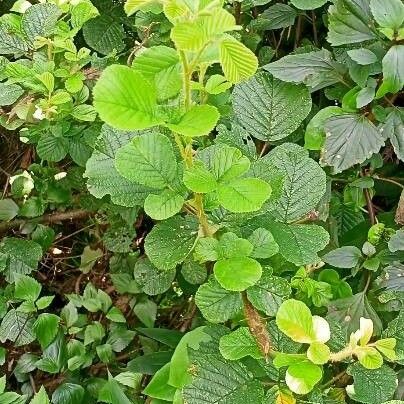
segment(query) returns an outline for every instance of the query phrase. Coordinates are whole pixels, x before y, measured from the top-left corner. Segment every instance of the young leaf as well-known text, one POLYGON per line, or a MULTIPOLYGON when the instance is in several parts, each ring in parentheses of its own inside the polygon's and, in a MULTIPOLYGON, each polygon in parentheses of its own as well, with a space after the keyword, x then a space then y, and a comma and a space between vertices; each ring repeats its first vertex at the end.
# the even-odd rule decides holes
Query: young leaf
POLYGON ((142 129, 154 126, 160 124, 161 120, 157 115, 157 96, 155 88, 138 72, 128 67, 119 65, 111 65, 104 70, 94 89, 94 105, 102 120, 114 127, 124 130, 142 129))
POLYGON ((214 128, 220 116, 220 115, 216 107, 209 105, 195 105, 181 117, 179 121, 175 123, 167 123, 166 126, 174 132, 178 133, 186 137, 196 137, 208 135, 214 128))
POLYGON ((36 393, 32 400, 31 399, 30 404, 50 404, 50 402, 45 389, 42 385, 38 393, 36 393))
POLYGON ((20 299, 33 301, 33 302, 37 300, 40 294, 42 287, 39 282, 37 282, 33 277, 23 275, 19 275, 15 282, 15 288, 14 297, 20 299))
POLYGON ((298 394, 306 394, 310 392, 314 387, 322 378, 322 369, 318 366, 307 361, 295 364, 288 367, 285 378, 286 383, 290 390, 298 394))
POLYGON ((253 245, 253 250, 250 257, 257 258, 269 258, 279 252, 279 247, 274 238, 272 234, 267 230, 263 228, 256 228, 253 232, 248 239, 253 245))
POLYGON ((214 191, 217 187, 217 182, 215 176, 208 170, 203 162, 199 161, 195 161, 191 167, 185 169, 183 179, 184 183, 188 188, 194 192, 201 193, 208 193, 214 191))
MULTIPOLYGON (((384 57, 382 61, 383 69, 383 80, 382 84, 377 91, 376 96, 378 99, 388 93, 394 93, 398 92, 403 88, 404 84, 404 75, 402 67, 402 63, 404 59, 404 45, 395 45, 390 48, 384 57)), ((402 5, 402 6, 404 10, 404 5, 402 5)))
POLYGON ((220 62, 225 76, 227 80, 235 84, 247 79, 255 73, 258 67, 258 61, 254 53, 243 44, 238 41, 234 38, 227 35, 220 43, 220 62))
POLYGON ((163 220, 173 216, 180 211, 185 201, 182 195, 181 195, 176 192, 169 189, 164 189, 161 194, 150 194, 146 199, 144 205, 145 212, 152 218, 158 220, 163 220))
POLYGON ((53 341, 56 336, 58 332, 60 318, 56 315, 49 313, 41 313, 38 317, 33 326, 36 337, 40 343, 43 350, 50 345, 49 344, 53 341))

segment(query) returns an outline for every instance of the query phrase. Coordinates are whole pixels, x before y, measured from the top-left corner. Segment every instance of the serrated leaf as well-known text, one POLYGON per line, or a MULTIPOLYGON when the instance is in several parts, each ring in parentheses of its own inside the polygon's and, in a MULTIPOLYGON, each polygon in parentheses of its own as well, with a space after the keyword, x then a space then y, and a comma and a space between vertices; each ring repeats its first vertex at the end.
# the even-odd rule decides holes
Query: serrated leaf
POLYGON ((354 363, 348 367, 347 372, 349 375, 353 376, 354 381, 353 390, 353 395, 350 389, 347 388, 347 392, 357 401, 369 404, 378 404, 390 399, 391 399, 397 386, 397 377, 395 372, 391 368, 386 365, 384 365, 378 369, 371 370, 365 368, 359 363, 354 363))
POLYGON ((159 100, 164 100, 172 97, 178 94, 182 86, 182 80, 179 60, 177 52, 172 48, 165 46, 154 46, 137 55, 133 63, 133 68, 140 73, 150 81, 154 81, 157 91, 157 96, 159 100))
POLYGON ((19 299, 35 301, 37 300, 40 294, 42 288, 39 282, 33 278, 29 276, 22 275, 18 275, 16 279, 15 284, 14 297, 19 299))
POLYGON ((375 31, 369 23, 372 19, 369 4, 369 0, 337 0, 329 8, 328 14, 329 22, 329 30, 327 39, 332 46, 336 46, 367 41, 376 38, 375 31))
POLYGON ((327 317, 339 323, 348 336, 359 329, 360 323, 360 318, 363 317, 372 320, 374 328, 374 334, 379 335, 382 329, 382 324, 380 318, 370 303, 365 293, 361 292, 349 297, 334 300, 329 304, 327 317))
POLYGON ((261 228, 256 228, 253 232, 248 239, 253 246, 253 250, 250 255, 251 257, 256 258, 269 258, 279 252, 279 247, 275 240, 273 236, 267 229, 261 228))
POLYGON ((225 335, 220 338, 219 347, 220 352, 225 359, 233 360, 237 360, 247 356, 250 356, 256 359, 262 358, 262 355, 254 337, 251 333, 248 327, 239 327, 238 329, 229 333, 225 335))
POLYGON ((168 137, 159 133, 149 133, 133 138, 130 143, 118 150, 116 154, 116 167, 119 173, 126 178, 137 183, 158 189, 162 189, 173 182, 177 173, 177 163, 173 147, 168 137))
POLYGON ((23 53, 29 51, 31 44, 24 38, 20 35, 9 32, 9 27, 4 23, 0 23, 0 55, 3 55, 23 53))
POLYGON ((220 184, 217 191, 218 201, 223 207, 232 212, 242 213, 243 212, 251 212, 259 210, 267 199, 271 196, 271 186, 266 182, 257 178, 241 178, 239 179, 235 179, 226 184, 220 184))
POLYGON ((273 170, 272 166, 278 169, 283 176, 284 180, 279 199, 275 202, 274 215, 278 220, 285 222, 292 222, 302 218, 314 209, 322 198, 326 191, 326 177, 325 173, 318 164, 308 156, 308 152, 297 144, 285 143, 270 151, 262 160, 268 165, 268 170, 273 170))
POLYGON ((329 242, 330 238, 328 233, 324 228, 315 225, 297 224, 284 224, 274 222, 271 226, 271 231, 279 247, 279 251, 287 261, 294 263, 296 265, 314 264, 320 261, 317 253, 325 248, 329 242))
POLYGON ((383 131, 383 136, 389 138, 396 154, 398 158, 402 161, 404 161, 404 110, 401 108, 394 108, 389 114, 386 119, 381 128, 383 131))
POLYGON ((270 30, 289 27, 293 25, 298 14, 296 9, 286 4, 281 3, 277 3, 267 8, 257 19, 257 25, 258 27, 266 30, 270 30))
POLYGON ((326 130, 326 139, 323 150, 322 160, 322 164, 332 166, 334 173, 339 173, 356 164, 362 163, 380 150, 384 143, 384 138, 378 129, 364 116, 353 114, 345 114, 328 119, 325 126, 326 130))
POLYGON ((139 132, 127 132, 114 129, 107 125, 103 125, 101 132, 92 155, 87 161, 84 175, 87 179, 87 187, 90 193, 97 198, 101 198, 106 195, 110 195, 112 201, 116 204, 129 207, 133 207, 139 205, 143 205, 144 200, 152 189, 128 180, 120 175, 115 167, 115 156, 118 149, 128 144, 133 137, 140 134, 139 132))
POLYGON ((173 281, 175 277, 176 272, 174 268, 167 270, 162 271, 158 269, 146 258, 144 259, 138 259, 135 265, 134 272, 134 277, 140 286, 143 292, 149 295, 157 295, 162 293, 166 291, 170 288, 173 281))
POLYGON ((265 270, 260 280, 254 285, 248 288, 247 291, 248 300, 252 303, 254 307, 263 312, 269 316, 275 316, 280 306, 291 294, 291 288, 288 281, 286 279, 271 275, 265 270))
POLYGON ((247 79, 255 73, 258 67, 258 61, 254 53, 243 44, 232 37, 228 36, 220 42, 220 62, 225 76, 228 81, 235 84, 247 79))
POLYGON ((330 355, 330 348, 326 345, 322 343, 316 342, 315 342, 311 344, 310 345, 307 351, 307 356, 309 360, 315 364, 324 364, 328 362, 330 355))
POLYGON ((223 259, 216 262, 214 266, 214 273, 216 278, 222 287, 231 291, 242 291, 257 283, 262 274, 262 267, 256 260, 246 257, 235 257, 233 258, 223 259))
POLYGON ((341 81, 341 75, 344 71, 344 67, 333 59, 332 54, 326 49, 321 50, 306 53, 292 54, 288 55, 276 61, 264 66, 264 69, 270 72, 276 78, 287 82, 298 83, 303 83, 307 85, 314 91, 341 81))
POLYGON ((35 394, 33 398, 30 402, 30 404, 50 404, 50 402, 44 386, 41 386, 41 387, 38 393, 35 394))
POLYGON ((163 190, 161 194, 152 194, 148 195, 145 201, 144 205, 144 209, 147 214, 152 218, 158 220, 163 220, 173 216, 180 211, 185 201, 183 196, 172 190, 167 189, 163 190))
POLYGON ((198 193, 208 193, 214 191, 217 187, 217 182, 215 176, 208 170, 203 162, 196 160, 192 166, 185 169, 183 179, 185 185, 191 190, 198 193))
POLYGON ((240 124, 253 136, 261 140, 269 141, 273 141, 282 139, 295 131, 310 112, 312 103, 308 88, 303 85, 297 85, 283 82, 274 78, 267 73, 260 72, 246 82, 236 85, 233 94, 233 106, 234 112, 240 124))
POLYGON ((153 2, 153 0, 126 0, 125 2, 124 9, 127 15, 129 16, 133 14, 142 8, 142 6, 146 5, 153 2))
POLYGON ((198 232, 198 222, 192 217, 183 218, 179 216, 175 216, 157 224, 146 237, 145 242, 145 250, 148 257, 153 264, 158 268, 164 270, 168 270, 173 268, 178 264, 184 261, 193 248, 198 232))
POLYGON ((63 383, 53 392, 52 397, 52 403, 57 404, 69 404, 80 403, 85 395, 85 391, 83 387, 77 384, 71 383, 63 383))
POLYGON ((362 253, 357 247, 353 246, 344 246, 331 251, 323 256, 322 260, 331 265, 338 268, 354 268, 362 257, 362 253))
POLYGON ((24 89, 17 84, 14 84, 0 83, 0 106, 7 106, 12 104, 17 101, 20 96, 24 93, 24 89))
POLYGON ((1 200, 0 201, 0 220, 3 221, 9 221, 14 218, 18 214, 19 210, 19 208, 17 204, 11 199, 3 199, 1 200))
POLYGON ((399 92, 403 88, 404 84, 404 74, 402 70, 402 65, 404 58, 404 45, 395 45, 390 48, 387 52, 382 61, 383 71, 383 81, 379 89, 377 90, 376 97, 380 98, 388 93, 394 93, 399 92))
POLYGON ((42 349, 44 349, 49 346, 49 345, 53 340, 56 336, 58 332, 60 318, 56 315, 49 313, 43 313, 38 316, 33 326, 34 331, 37 339, 41 345, 42 349))
POLYGON ((186 137, 199 137, 208 135, 215 127, 220 115, 216 107, 209 105, 195 105, 181 117, 179 121, 175 123, 167 123, 166 126, 174 132, 178 133, 186 137))
POLYGON ((138 72, 126 66, 118 65, 109 65, 103 72, 94 89, 94 106, 103 121, 119 129, 128 130, 148 128, 157 125, 161 123, 161 119, 156 116, 157 96, 155 88, 138 72))
POLYGON ((14 343, 16 347, 28 344, 35 340, 35 336, 33 331, 33 327, 34 319, 31 314, 21 312, 14 309, 11 309, 3 318, 0 327, 0 342, 5 343, 7 339, 14 343))
POLYGON ((71 10, 71 21, 73 28, 79 29, 88 21, 93 18, 99 15, 97 8, 89 2, 82 2, 73 6, 71 10))
POLYGON ((318 8, 324 5, 329 0, 291 0, 292 4, 299 9, 306 10, 310 10, 318 8))
POLYGON ((21 23, 22 25, 22 29, 27 37, 32 43, 37 36, 45 37, 50 35, 55 28, 58 19, 62 13, 60 9, 56 5, 47 3, 45 4, 35 4, 28 8, 26 12, 23 14, 21 23))
POLYGON ((90 47, 103 55, 107 55, 113 52, 121 52, 125 47, 125 32, 121 23, 105 13, 86 22, 83 27, 83 34, 85 41, 90 47))
POLYGON ((286 383, 290 390, 298 394, 306 394, 310 392, 314 387, 322 378, 322 371, 321 367, 307 361, 305 362, 297 363, 292 365, 288 367, 285 378, 286 383))
POLYGON ((16 279, 18 274, 28 274, 37 268, 38 263, 42 256, 42 249, 40 245, 33 241, 14 238, 4 238, 0 246, 0 255, 4 255, 7 260, 7 264, 3 274, 8 282, 14 282, 16 279))
POLYGON ((38 142, 36 150, 40 158, 44 160, 57 162, 63 159, 67 155, 68 149, 68 143, 66 139, 61 137, 57 136, 50 132, 45 132, 41 137, 38 142))
POLYGON ((382 27, 386 28, 390 28, 394 30, 398 30, 404 22, 404 5, 401 0, 370 0, 370 5, 371 11, 377 23, 382 27))
POLYGON ((235 316, 242 308, 242 304, 241 295, 238 293, 229 291, 221 287, 214 277, 211 277, 208 282, 200 286, 195 297, 195 302, 204 317, 209 321, 213 323, 225 322, 235 316))
POLYGON ((358 49, 354 49, 347 51, 349 57, 357 63, 361 65, 367 65, 375 63, 378 59, 376 55, 370 50, 365 48, 360 48, 358 49))

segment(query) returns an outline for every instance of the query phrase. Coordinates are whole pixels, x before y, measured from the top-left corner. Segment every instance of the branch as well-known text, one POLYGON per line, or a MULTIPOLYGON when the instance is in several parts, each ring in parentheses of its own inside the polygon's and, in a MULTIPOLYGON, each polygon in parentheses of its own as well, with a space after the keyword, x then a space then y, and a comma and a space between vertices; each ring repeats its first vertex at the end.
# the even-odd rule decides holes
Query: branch
POLYGON ((71 221, 75 220, 84 219, 93 216, 95 212, 80 209, 63 212, 58 212, 44 215, 36 218, 30 219, 18 219, 7 222, 0 223, 0 234, 12 229, 17 228, 27 223, 34 223, 51 224, 64 221, 71 221))

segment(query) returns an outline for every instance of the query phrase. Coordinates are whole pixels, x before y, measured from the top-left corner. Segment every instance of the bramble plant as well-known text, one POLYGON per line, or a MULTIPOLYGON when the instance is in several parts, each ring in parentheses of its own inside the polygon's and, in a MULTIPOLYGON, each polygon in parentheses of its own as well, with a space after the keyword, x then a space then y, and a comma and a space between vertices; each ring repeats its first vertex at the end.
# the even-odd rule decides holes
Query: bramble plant
POLYGON ((0 402, 18 404, 151 403, 156 404, 329 403, 403 404, 404 300, 404 192, 402 162, 404 155, 403 69, 404 63, 404 3, 400 0, 314 0, 269 1, 175 0, 129 0, 107 4, 100 0, 16 1, 0 20, 0 125, 18 134, 23 148, 23 161, 17 169, 14 161, 0 170, 6 178, 0 209, 0 276, 0 362, 5 374, 0 380, 0 402))

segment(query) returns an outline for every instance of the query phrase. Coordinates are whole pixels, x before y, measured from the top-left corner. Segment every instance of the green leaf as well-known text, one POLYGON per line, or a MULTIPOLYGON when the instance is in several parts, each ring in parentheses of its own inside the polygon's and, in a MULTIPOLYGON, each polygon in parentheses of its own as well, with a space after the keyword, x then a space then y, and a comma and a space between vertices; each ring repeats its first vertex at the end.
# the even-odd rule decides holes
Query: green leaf
POLYGON ((0 342, 5 343, 7 339, 14 343, 15 347, 26 345, 30 343, 35 340, 35 336, 33 331, 33 327, 34 319, 31 314, 21 312, 14 309, 11 309, 3 318, 0 327, 0 342))
POLYGON ((307 356, 309 360, 315 364, 324 364, 328 362, 330 357, 330 348, 326 345, 322 343, 316 342, 315 342, 311 344, 310 345, 307 351, 307 356))
POLYGON ((233 360, 237 360, 245 357, 250 356, 256 359, 262 358, 262 354, 259 349, 257 345, 256 341, 254 337, 251 333, 248 327, 239 327, 238 329, 229 333, 225 335, 220 338, 219 347, 220 352, 225 359, 233 360))
POLYGON ((197 158, 203 162, 210 172, 212 172, 218 181, 222 183, 225 183, 231 180, 239 177, 246 172, 247 172, 250 167, 250 162, 248 158, 242 155, 241 151, 239 149, 222 144, 217 144, 201 150, 197 155, 197 158))
POLYGON ((258 67, 258 61, 254 53, 243 44, 232 37, 226 36, 220 43, 220 62, 225 76, 228 81, 235 84, 247 79, 255 73, 258 67))
MULTIPOLYGON (((195 404, 204 404, 208 403, 225 404, 261 403, 264 397, 264 393, 261 384, 241 361, 230 361, 224 360, 222 356, 210 347, 205 347, 203 353, 199 350, 190 351, 191 360, 195 370, 193 379, 191 384, 186 385, 183 391, 183 395, 184 401, 195 404)), ((203 346, 208 344, 200 344, 203 346)))
POLYGON ((378 59, 376 55, 370 50, 365 48, 358 48, 360 49, 356 49, 348 50, 347 52, 350 58, 357 63, 361 65, 367 65, 375 63, 378 59))
POLYGON ((223 259, 230 258, 243 257, 250 256, 253 250, 253 245, 248 240, 238 237, 235 233, 227 232, 221 236, 219 243, 215 248, 217 252, 217 259, 223 259))
POLYGON ((139 10, 145 5, 149 4, 153 2, 153 0, 126 0, 125 3, 124 8, 127 15, 129 16, 133 14, 139 10))
POLYGON ((116 167, 119 173, 126 178, 137 183, 158 189, 162 189, 173 182, 177 173, 177 163, 172 144, 166 136, 159 133, 151 133, 138 136, 133 138, 131 142, 117 151, 116 156, 116 167))
POLYGON ((53 392, 52 397, 52 404, 72 404, 81 403, 85 394, 85 391, 83 387, 77 384, 71 383, 63 383, 53 392))
POLYGON ((327 40, 333 46, 337 46, 354 43, 357 43, 375 39, 376 35, 372 26, 369 22, 372 21, 372 17, 369 5, 369 0, 337 0, 329 8, 328 14, 329 24, 329 30, 327 40))
POLYGON ((158 269, 146 258, 144 259, 138 259, 135 265, 134 272, 134 277, 142 289, 143 292, 149 295, 157 295, 163 293, 169 289, 175 277, 176 272, 174 268, 167 270, 162 271, 158 269))
POLYGON ((18 215, 19 209, 18 205, 11 199, 3 199, 1 200, 0 201, 0 220, 3 221, 9 221, 18 215))
POLYGON ((205 265, 201 265, 194 261, 190 259, 184 262, 181 269, 181 273, 185 280, 189 283, 193 285, 197 285, 201 284, 205 282, 207 278, 207 269, 205 265))
POLYGON ((158 220, 163 220, 173 216, 181 210, 185 200, 183 196, 172 190, 167 189, 162 191, 162 193, 157 195, 153 194, 148 195, 145 201, 144 206, 145 212, 152 218, 158 220))
POLYGON ((205 88, 206 92, 210 94, 216 95, 224 92, 230 88, 231 88, 232 84, 233 83, 228 82, 224 76, 217 74, 213 74, 215 75, 210 76, 206 83, 205 88))
POLYGON ((298 14, 296 9, 286 4, 276 3, 265 10, 257 19, 257 23, 258 27, 266 30, 270 30, 289 27, 293 25, 298 14))
POLYGON ((305 148, 309 150, 320 150, 324 143, 326 137, 325 128, 325 124, 328 119, 333 116, 339 115, 343 112, 342 108, 335 106, 330 106, 320 110, 317 114, 312 117, 306 128, 305 137, 305 148))
POLYGON ((404 22, 404 5, 401 0, 370 0, 370 5, 371 11, 377 23, 382 27, 386 28, 390 28, 394 30, 398 30, 402 26, 404 22))
POLYGON ((49 313, 43 313, 38 316, 33 326, 35 334, 37 339, 41 345, 42 349, 44 349, 49 346, 49 344, 53 341, 56 336, 58 331, 60 318, 56 315, 49 313))
POLYGON ((7 260, 7 264, 3 274, 8 282, 14 282, 17 278, 18 274, 28 274, 37 268, 38 263, 42 256, 42 249, 40 245, 35 242, 28 240, 13 238, 4 238, 0 244, 0 255, 4 255, 7 260))
POLYGON ((56 26, 58 20, 62 13, 60 9, 56 5, 47 3, 45 4, 35 4, 28 8, 26 12, 23 14, 21 22, 23 31, 28 39, 33 42, 35 38, 39 36, 44 37, 50 36, 56 26))
POLYGON ((157 305, 154 301, 147 299, 142 299, 134 306, 133 311, 142 323, 147 327, 153 327, 156 319, 157 313, 157 305))
POLYGON ((31 399, 30 404, 50 404, 50 402, 44 386, 41 386, 41 387, 38 393, 36 393, 32 400, 31 399))
POLYGON ((112 202, 116 204, 129 207, 133 207, 139 205, 143 205, 144 200, 151 190, 151 189, 142 185, 133 183, 120 175, 115 167, 115 156, 118 149, 128 144, 133 137, 139 134, 139 132, 126 132, 117 130, 107 125, 103 125, 100 136, 97 141, 95 149, 92 155, 87 161, 84 175, 87 179, 87 187, 90 193, 98 199, 110 194, 112 202))
POLYGON ((382 61, 383 69, 383 80, 382 84, 378 90, 375 97, 380 98, 388 93, 394 93, 398 92, 403 88, 404 84, 404 75, 402 65, 404 58, 404 45, 395 45, 390 48, 384 57, 382 61))
POLYGON ((109 379, 107 383, 105 383, 100 393, 105 393, 102 401, 106 401, 112 404, 132 404, 132 403, 125 394, 122 388, 116 380, 109 374, 109 379))
POLYGON ((391 237, 388 243, 388 247, 390 251, 394 252, 404 250, 404 229, 400 229, 395 232, 391 237))
POLYGON ((224 259, 216 262, 214 266, 214 274, 221 286, 227 290, 234 291, 242 291, 257 283, 262 274, 262 269, 260 264, 256 260, 246 257, 236 257, 234 258, 224 259))
POLYGON ((279 251, 287 261, 294 263, 296 265, 302 265, 318 263, 320 260, 317 253, 325 248, 329 242, 330 238, 328 232, 322 227, 314 225, 298 224, 284 224, 274 222, 271 226, 271 230, 274 238, 279 247, 279 251))
POLYGON ((71 12, 71 23, 73 28, 80 29, 86 22, 95 17, 99 15, 97 8, 88 2, 83 2, 76 4, 72 7, 71 12))
POLYGON ((153 47, 146 49, 136 57, 133 63, 133 68, 140 73, 149 81, 155 83, 158 99, 162 101, 177 95, 182 86, 182 79, 180 65, 178 55, 175 49, 165 46, 153 46, 153 47))
POLYGON ((359 361, 365 368, 370 369, 376 369, 381 367, 383 363, 383 358, 381 354, 374 348, 372 347, 365 346, 363 347, 357 347, 355 350, 355 354, 357 357, 359 361))
POLYGON ((353 246, 345 246, 336 249, 324 255, 322 258, 323 261, 335 267, 340 268, 354 268, 362 257, 362 253, 357 247, 353 246))
POLYGON ((260 140, 271 141, 279 140, 284 138, 296 130, 311 110, 312 103, 308 88, 303 85, 297 85, 283 82, 274 78, 267 73, 260 72, 246 82, 236 85, 233 94, 233 106, 234 112, 241 125, 253 136, 260 140))
POLYGON ((139 73, 128 67, 120 65, 111 65, 104 70, 94 89, 94 105, 102 120, 114 127, 124 130, 142 129, 154 126, 161 123, 161 119, 157 117, 156 113, 157 105, 157 98, 156 89, 139 73))
POLYGON ((0 21, 0 55, 6 54, 16 54, 24 53, 29 51, 31 45, 26 39, 19 35, 11 32, 7 24, 0 21))
POLYGON ((311 313, 308 307, 303 302, 293 299, 289 299, 282 303, 276 315, 276 323, 279 329, 294 341, 304 343, 312 343, 315 339, 315 333, 313 325, 313 321, 311 313))
POLYGON ((169 384, 170 368, 170 363, 166 363, 162 368, 158 370, 145 388, 142 393, 150 397, 156 398, 165 401, 172 401, 176 390, 177 389, 169 384))
POLYGON ((326 177, 325 173, 318 164, 308 156, 308 151, 295 144, 285 143, 270 151, 262 160, 267 165, 266 169, 272 171, 277 168, 284 177, 284 181, 280 196, 275 205, 273 213, 276 219, 285 222, 292 222, 300 219, 315 209, 326 191, 326 177))
POLYGON ((297 394, 306 394, 310 392, 314 387, 322 378, 322 371, 321 367, 307 361, 294 364, 288 367, 285 378, 286 383, 290 390, 297 394))
POLYGON ((93 122, 97 116, 97 114, 93 106, 85 104, 81 104, 83 105, 78 105, 74 107, 71 113, 72 116, 76 119, 80 121, 93 122))
POLYGON ((40 294, 42 287, 39 282, 37 282, 33 277, 23 275, 19 275, 16 279, 15 283, 15 287, 14 296, 19 299, 35 301, 37 300, 40 294))
POLYGON ((192 166, 185 169, 183 179, 184 183, 188 188, 194 192, 201 193, 208 193, 214 191, 217 187, 217 182, 215 176, 208 170, 203 162, 196 160, 192 166))
POLYGON ((24 89, 17 84, 14 84, 0 83, 0 106, 7 106, 12 104, 18 100, 24 92, 24 89))
POLYGON ((382 323, 377 313, 370 303, 365 293, 361 292, 349 297, 333 300, 329 305, 327 318, 328 318, 340 324, 341 328, 345 331, 348 336, 359 329, 360 325, 360 317, 371 319, 373 323, 375 335, 379 335, 382 329, 382 323))
POLYGON ((369 404, 378 404, 383 402, 392 398, 397 385, 397 377, 395 372, 391 368, 386 365, 384 365, 378 369, 372 370, 366 369, 359 363, 355 363, 348 366, 347 373, 353 377, 354 383, 352 387, 348 386, 347 389, 348 394, 357 401, 369 404))
POLYGON ((268 71, 275 77, 283 81, 294 83, 304 83, 314 91, 341 81, 341 75, 344 71, 344 67, 333 59, 332 54, 326 49, 306 53, 292 54, 288 55, 276 61, 264 66, 264 69, 268 71))
POLYGON ((394 108, 389 114, 386 119, 381 128, 384 136, 389 138, 391 143, 398 158, 402 161, 404 161, 404 110, 401 108, 394 108))
POLYGON ((341 116, 331 117, 326 123, 326 140, 323 150, 322 163, 333 167, 334 173, 339 173, 355 165, 363 162, 379 151, 384 142, 383 136, 373 123, 363 116, 354 114, 339 115, 341 116))
POLYGON ((125 47, 125 31, 120 21, 105 13, 86 22, 83 27, 83 34, 86 44, 102 55, 107 55, 113 53, 114 51, 118 53, 122 51, 125 47))
POLYGON ((68 150, 68 143, 66 139, 59 136, 55 136, 53 133, 49 132, 43 134, 38 142, 36 151, 37 151, 39 157, 44 160, 53 161, 57 162, 61 160, 66 157, 68 150))
POLYGON ((220 115, 216 107, 209 105, 195 105, 181 117, 179 121, 175 123, 168 123, 166 126, 174 132, 178 133, 186 137, 196 137, 208 135, 215 127, 220 115))
POLYGON ((310 10, 318 8, 324 5, 329 0, 291 0, 292 4, 299 9, 306 10, 310 10))
POLYGON ((269 316, 275 316, 280 306, 291 294, 291 288, 288 281, 283 278, 271 275, 268 271, 265 270, 260 280, 254 285, 248 288, 247 291, 248 300, 252 303, 254 307, 263 312, 269 316))
POLYGON ((272 234, 267 230, 263 228, 256 228, 253 232, 248 239, 253 246, 253 250, 250 255, 254 258, 269 258, 279 252, 279 247, 274 238, 272 234))
POLYGON ((240 179, 235 179, 226 184, 220 184, 217 191, 218 199, 219 202, 223 207, 232 212, 251 212, 259 210, 267 199, 271 196, 271 186, 266 182, 257 178, 242 178, 240 179))
POLYGON ((210 322, 215 323, 224 322, 235 316, 242 308, 241 294, 229 291, 221 287, 214 277, 210 277, 208 282, 200 286, 195 297, 195 302, 204 317, 210 322))
POLYGON ((194 246, 198 231, 198 222, 192 217, 183 218, 179 216, 175 216, 157 224, 146 237, 145 242, 145 252, 152 263, 158 268, 162 270, 169 270, 173 268, 178 264, 184 261, 191 251, 194 246))

